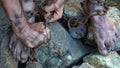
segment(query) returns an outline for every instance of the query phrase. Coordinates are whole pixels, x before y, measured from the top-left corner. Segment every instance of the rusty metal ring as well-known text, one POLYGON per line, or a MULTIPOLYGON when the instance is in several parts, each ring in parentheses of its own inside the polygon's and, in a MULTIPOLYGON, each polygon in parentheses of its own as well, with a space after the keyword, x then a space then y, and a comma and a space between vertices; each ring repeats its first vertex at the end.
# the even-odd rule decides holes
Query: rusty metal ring
POLYGON ((76 17, 71 17, 68 21, 67 26, 68 24, 68 28, 71 28, 71 25, 70 24, 73 19, 77 19, 78 21, 78 18, 76 17))

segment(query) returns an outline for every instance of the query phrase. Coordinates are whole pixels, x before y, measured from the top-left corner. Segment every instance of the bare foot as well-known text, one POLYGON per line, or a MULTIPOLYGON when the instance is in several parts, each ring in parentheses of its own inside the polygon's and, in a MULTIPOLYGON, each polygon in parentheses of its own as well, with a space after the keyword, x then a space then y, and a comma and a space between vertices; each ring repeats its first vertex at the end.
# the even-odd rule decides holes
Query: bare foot
POLYGON ((112 22, 113 21, 108 20, 110 19, 105 15, 106 10, 107 12, 105 4, 105 0, 98 0, 100 1, 92 0, 87 0, 83 6, 83 8, 88 7, 87 11, 86 9, 83 10, 90 13, 86 13, 90 15, 90 14, 94 14, 96 15, 92 15, 90 18, 92 25, 93 30, 94 38, 97 44, 99 52, 103 55, 107 55, 109 51, 113 50, 115 46, 116 41, 117 43, 117 38, 119 34, 118 31, 115 26, 112 22))
POLYGON ((27 61, 29 53, 29 48, 20 42, 17 38, 15 34, 14 34, 11 39, 10 42, 9 46, 10 50, 12 53, 14 57, 14 58, 23 63, 27 61))
MULTIPOLYGON (((15 58, 23 63, 27 61, 28 57, 30 54, 30 48, 29 48, 24 44, 21 42, 22 41, 18 39, 15 34, 14 34, 11 39, 10 42, 9 47, 11 51, 15 58)), ((47 41, 49 38, 50 40, 50 31, 47 26, 46 28, 41 21, 40 23, 29 24, 29 25, 33 30, 41 32, 39 36, 40 36, 37 40, 37 37, 34 41, 34 42, 31 43, 33 44, 39 43, 39 41, 41 41, 40 44, 47 41)), ((35 45, 34 47, 36 47, 35 45)))
POLYGON ((113 50, 115 46, 116 41, 117 43, 118 32, 115 26, 112 22, 113 21, 110 21, 108 17, 104 16, 94 16, 92 19, 91 17, 93 24, 92 28, 93 27, 94 38, 98 46, 98 49, 101 54, 106 55, 107 55, 109 51, 113 50))

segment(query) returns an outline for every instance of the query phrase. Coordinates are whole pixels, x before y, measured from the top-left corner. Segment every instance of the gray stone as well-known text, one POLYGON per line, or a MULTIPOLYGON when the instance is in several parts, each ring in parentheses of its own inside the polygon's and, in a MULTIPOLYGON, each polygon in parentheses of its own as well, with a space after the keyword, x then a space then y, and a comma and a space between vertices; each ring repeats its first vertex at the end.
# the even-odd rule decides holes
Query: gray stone
POLYGON ((8 35, 4 35, 6 36, 4 37, 0 46, 1 46, 0 49, 1 54, 0 57, 0 65, 1 67, 0 68, 17 68, 18 64, 18 63, 14 58, 10 52, 8 47, 9 43, 9 40, 8 35))
POLYGON ((9 21, 6 15, 5 14, 5 13, 2 7, 1 8, 1 3, 0 6, 0 44, 4 36, 4 32, 5 34, 7 30, 10 25, 9 21))
POLYGON ((119 68, 120 66, 120 56, 116 53, 118 52, 110 52, 107 56, 103 56, 97 53, 93 54, 91 54, 83 58, 83 62, 88 63, 94 67, 95 68, 119 68))
MULTIPOLYGON (((110 21, 111 19, 117 28, 120 34, 120 13, 119 9, 118 9, 115 7, 109 7, 109 9, 107 13, 107 15, 110 19, 110 21)), ((87 38, 86 44, 95 45, 96 45, 95 41, 93 39, 93 34, 90 26, 89 31, 87 38)), ((117 41, 116 46, 114 50, 115 50, 119 51, 120 49, 120 41, 119 43, 120 39, 120 37, 119 35, 118 42, 117 41)))
POLYGON ((8 47, 9 43, 9 37, 7 33, 8 32, 8 28, 10 25, 8 18, 7 18, 3 9, 1 6, 1 3, 0 6, 0 68, 17 68, 18 64, 19 63, 15 60, 10 52, 8 47))
POLYGON ((26 68, 43 68, 41 64, 38 62, 27 62, 27 64, 26 68))
POLYGON ((114 24, 115 24, 119 31, 120 34, 120 10, 115 7, 109 7, 109 9, 107 13, 107 15, 110 19, 111 20, 112 20, 114 24))
POLYGON ((93 66, 87 63, 82 63, 81 65, 72 67, 73 68, 95 68, 93 66))
POLYGON ((65 30, 58 22, 54 22, 56 23, 49 24, 49 28, 51 29, 51 38, 47 43, 43 44, 37 48, 35 50, 35 57, 38 62, 42 64, 43 68, 65 68, 69 66, 74 63, 78 62, 83 56, 84 55, 88 53, 88 50, 82 45, 80 41, 72 39, 70 35, 65 30))
POLYGON ((64 10, 64 14, 68 16, 69 17, 77 16, 81 17, 82 16, 80 12, 81 12, 81 9, 80 2, 84 0, 68 0, 68 1, 65 6, 64 10))

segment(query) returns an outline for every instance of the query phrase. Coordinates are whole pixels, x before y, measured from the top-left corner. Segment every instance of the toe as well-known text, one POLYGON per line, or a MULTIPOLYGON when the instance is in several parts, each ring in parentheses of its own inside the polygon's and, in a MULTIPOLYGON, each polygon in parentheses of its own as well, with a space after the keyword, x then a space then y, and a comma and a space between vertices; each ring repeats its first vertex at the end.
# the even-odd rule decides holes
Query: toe
POLYGON ((104 41, 99 41, 101 42, 97 42, 98 46, 98 48, 99 52, 103 55, 107 55, 108 53, 107 49, 105 45, 104 41))
POLYGON ((119 36, 119 32, 117 30, 115 33, 116 38, 120 37, 119 36))
POLYGON ((111 50, 111 45, 109 40, 106 40, 105 42, 105 46, 108 52, 112 51, 111 50))
POLYGON ((15 57, 16 58, 20 61, 20 60, 21 48, 18 42, 17 45, 15 49, 16 49, 15 52, 16 52, 15 57))
POLYGON ((13 35, 10 40, 9 47, 11 52, 13 53, 17 44, 16 42, 16 38, 15 35, 13 35))
POLYGON ((21 62, 24 63, 27 61, 28 55, 26 51, 24 49, 21 53, 21 62))
POLYGON ((113 50, 115 46, 115 44, 112 38, 110 45, 111 43, 111 50, 113 50))
POLYGON ((20 51, 18 50, 20 50, 17 45, 14 51, 14 58, 17 58, 15 59, 20 60, 20 51))
POLYGON ((103 55, 107 55, 108 53, 107 49, 105 48, 99 49, 101 48, 98 49, 101 54, 103 55))
POLYGON ((113 42, 116 43, 117 41, 116 36, 114 39, 113 37, 113 42))

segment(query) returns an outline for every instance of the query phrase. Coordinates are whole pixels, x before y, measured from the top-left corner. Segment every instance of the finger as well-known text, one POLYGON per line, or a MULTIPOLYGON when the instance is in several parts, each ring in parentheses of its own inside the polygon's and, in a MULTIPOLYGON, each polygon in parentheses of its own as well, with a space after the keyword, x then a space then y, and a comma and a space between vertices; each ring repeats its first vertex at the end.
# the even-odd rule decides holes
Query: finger
POLYGON ((62 5, 62 7, 56 11, 56 14, 55 12, 53 18, 52 18, 47 22, 52 22, 57 20, 61 18, 62 17, 64 5, 62 5))

